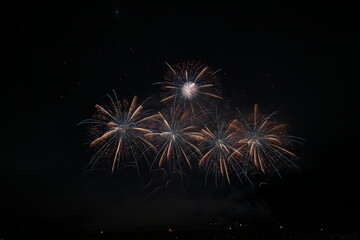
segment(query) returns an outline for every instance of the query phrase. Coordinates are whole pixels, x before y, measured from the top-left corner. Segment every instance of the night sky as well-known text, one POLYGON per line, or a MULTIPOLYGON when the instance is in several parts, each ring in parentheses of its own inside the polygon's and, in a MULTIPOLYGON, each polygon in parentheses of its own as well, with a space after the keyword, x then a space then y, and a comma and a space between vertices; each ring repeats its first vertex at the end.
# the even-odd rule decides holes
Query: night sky
POLYGON ((31 232, 40 233, 119 231, 177 228, 195 228, 208 225, 211 221, 244 221, 259 226, 272 225, 356 229, 360 211, 358 142, 356 133, 358 109, 356 84, 358 77, 360 30, 358 18, 358 6, 332 1, 316 5, 299 3, 290 5, 261 4, 233 6, 222 3, 200 6, 178 3, 177 8, 166 5, 124 4, 120 2, 89 4, 52 2, 44 5, 28 2, 19 3, 4 9, 3 50, 1 109, 2 154, 0 166, 1 196, 0 215, 1 219, 0 234, 5 236, 14 232, 31 232), (148 97, 159 98, 160 88, 152 84, 161 80, 168 69, 165 63, 175 64, 187 60, 200 60, 219 72, 224 98, 233 109, 237 107, 245 112, 251 111, 253 104, 258 103, 262 112, 269 113, 279 110, 278 120, 289 124, 291 134, 306 139, 305 144, 296 146, 300 171, 292 170, 283 174, 282 180, 276 175, 264 177, 260 180, 268 183, 253 188, 248 184, 221 185, 216 188, 212 185, 206 186, 200 181, 185 180, 184 185, 185 191, 175 184, 170 188, 146 199, 147 192, 140 191, 149 179, 144 168, 139 178, 135 169, 120 170, 111 175, 110 167, 86 171, 92 152, 86 127, 76 125, 82 120, 91 117, 95 110, 94 105, 106 103, 105 95, 114 89, 119 96, 130 99, 136 94, 142 101, 148 97))

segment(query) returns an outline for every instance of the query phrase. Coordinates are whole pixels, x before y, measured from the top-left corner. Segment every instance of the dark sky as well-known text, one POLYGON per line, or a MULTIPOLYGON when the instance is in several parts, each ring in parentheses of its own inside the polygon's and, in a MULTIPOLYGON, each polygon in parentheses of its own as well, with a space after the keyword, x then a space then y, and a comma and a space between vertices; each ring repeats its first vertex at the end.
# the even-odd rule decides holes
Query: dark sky
POLYGON ((349 227, 354 226, 360 213, 359 202, 358 160, 357 137, 355 131, 358 127, 355 83, 358 78, 359 36, 358 6, 332 1, 316 5, 302 3, 283 5, 270 4, 227 5, 220 2, 215 5, 196 6, 180 4, 176 7, 165 5, 128 5, 121 2, 90 4, 52 2, 44 5, 28 2, 10 6, 4 10, 3 51, 1 108, 2 116, 1 198, 0 213, 3 224, 0 229, 3 233, 13 231, 56 232, 144 229, 171 225, 178 226, 201 226, 213 220, 229 221, 235 219, 256 223, 349 227), (147 200, 141 189, 147 177, 137 177, 134 170, 119 171, 111 176, 109 169, 84 172, 91 155, 86 128, 77 125, 81 120, 91 117, 96 103, 104 103, 104 95, 115 89, 118 95, 127 98, 137 95, 141 99, 159 95, 160 89, 151 83, 161 81, 167 69, 165 61, 174 64, 186 60, 200 60, 214 69, 222 69, 219 73, 223 88, 223 96, 235 107, 249 111, 254 103, 259 103, 263 112, 279 111, 278 119, 289 124, 292 134, 306 139, 305 146, 298 146, 296 152, 301 158, 299 172, 285 173, 282 179, 275 176, 262 179, 269 183, 259 188, 252 188, 247 184, 242 185, 211 187, 185 180, 186 194, 176 186, 147 200))

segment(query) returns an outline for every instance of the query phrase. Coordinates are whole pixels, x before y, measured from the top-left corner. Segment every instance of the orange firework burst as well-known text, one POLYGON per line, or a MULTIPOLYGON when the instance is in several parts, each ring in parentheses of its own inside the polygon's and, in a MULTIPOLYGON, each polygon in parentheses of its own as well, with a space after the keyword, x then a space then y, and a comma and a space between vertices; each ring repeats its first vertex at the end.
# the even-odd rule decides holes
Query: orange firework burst
POLYGON ((219 175, 225 178, 229 184, 230 180, 233 175, 242 180, 242 175, 246 175, 243 164, 240 144, 238 143, 239 139, 238 131, 234 129, 234 125, 237 120, 235 120, 228 122, 221 120, 216 115, 216 120, 213 127, 204 126, 201 130, 201 137, 199 137, 201 149, 203 150, 203 155, 199 162, 199 166, 206 169, 206 180, 210 172, 215 176, 215 181, 219 175))
POLYGON ((264 173, 274 170, 280 175, 279 170, 281 168, 292 166, 296 166, 292 160, 297 156, 288 149, 294 141, 299 143, 300 139, 292 136, 287 135, 286 130, 288 126, 285 124, 278 123, 272 120, 272 117, 277 113, 273 113, 269 115, 260 115, 257 104, 255 104, 253 113, 248 118, 244 118, 239 111, 240 121, 237 121, 234 127, 241 133, 241 139, 237 142, 242 145, 242 149, 247 160, 251 162, 256 169, 260 169, 264 173))
POLYGON ((192 166, 191 159, 197 155, 201 155, 201 152, 198 147, 194 145, 192 141, 198 138, 199 134, 195 125, 192 125, 192 120, 193 118, 188 111, 183 111, 180 109, 171 109, 167 114, 159 112, 152 118, 156 120, 157 129, 150 133, 146 133, 146 136, 154 140, 159 151, 157 155, 158 163, 159 167, 163 167, 166 163, 170 170, 181 174, 184 172, 182 170, 184 164, 191 168, 192 166))
MULTIPOLYGON (((303 139, 286 134, 289 126, 272 120, 276 112, 269 115, 260 114, 256 103, 252 114, 244 117, 238 109, 239 117, 232 119, 221 119, 217 112, 211 113, 213 107, 217 110, 217 100, 221 100, 219 80, 215 72, 203 63, 194 61, 186 61, 175 65, 166 63, 169 69, 163 81, 156 84, 161 84, 162 93, 160 102, 166 104, 166 110, 161 110, 156 113, 144 110, 143 104, 138 104, 136 95, 131 102, 124 100, 119 100, 116 95, 107 95, 109 103, 103 106, 95 105, 97 111, 91 119, 83 120, 80 124, 90 124, 91 145, 96 151, 89 164, 93 167, 102 158, 108 159, 111 164, 111 173, 117 167, 135 166, 139 170, 140 159, 146 160, 150 168, 150 172, 165 173, 166 178, 174 176, 179 174, 182 180, 186 170, 195 170, 204 169, 206 173, 205 180, 205 185, 209 176, 214 175, 216 186, 218 179, 222 179, 229 184, 244 179, 251 181, 248 173, 256 173, 265 174, 277 172, 280 176, 280 170, 290 167, 297 167, 293 161, 297 158, 292 149, 294 143, 302 143, 303 139)), ((168 188, 168 182, 159 188, 168 188)), ((223 109, 226 116, 229 108, 223 109)))
POLYGON ((91 124, 90 133, 94 138, 89 146, 96 147, 97 151, 91 160, 90 164, 94 165, 103 155, 113 155, 112 160, 112 172, 114 171, 116 164, 120 165, 120 161, 131 158, 136 167, 137 154, 140 152, 143 155, 150 149, 156 150, 152 143, 145 139, 145 134, 151 133, 144 123, 148 120, 152 118, 152 116, 145 117, 145 113, 142 105, 137 105, 137 97, 135 96, 132 100, 131 104, 125 100, 118 100, 115 91, 114 94, 114 100, 109 94, 107 95, 110 100, 110 105, 102 107, 102 106, 96 104, 95 107, 97 111, 94 115, 94 119, 88 119, 81 122, 80 124, 91 124))

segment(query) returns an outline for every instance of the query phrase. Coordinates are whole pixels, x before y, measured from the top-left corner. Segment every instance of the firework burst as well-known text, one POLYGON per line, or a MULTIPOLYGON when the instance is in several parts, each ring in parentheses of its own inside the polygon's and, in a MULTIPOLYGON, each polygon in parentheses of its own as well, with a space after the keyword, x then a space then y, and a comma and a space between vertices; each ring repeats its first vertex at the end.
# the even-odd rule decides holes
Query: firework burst
POLYGON ((219 178, 230 184, 239 179, 241 183, 245 177, 252 184, 248 173, 260 173, 264 174, 276 172, 280 175, 280 170, 290 167, 297 167, 294 163, 296 156, 292 150, 294 143, 302 143, 303 139, 286 134, 288 126, 273 120, 275 113, 268 115, 260 114, 256 103, 253 113, 245 118, 238 109, 239 118, 228 120, 221 119, 217 112, 213 114, 209 111, 221 98, 219 80, 216 73, 203 63, 194 61, 186 61, 172 66, 166 63, 169 69, 163 82, 157 82, 161 85, 162 93, 160 103, 166 103, 167 109, 153 113, 144 110, 143 104, 138 105, 136 95, 131 102, 118 99, 115 92, 113 96, 108 94, 109 103, 103 106, 95 105, 97 110, 92 119, 83 120, 80 124, 90 124, 91 145, 96 150, 89 164, 93 167, 102 158, 110 160, 112 173, 116 167, 135 166, 139 172, 139 159, 147 160, 150 170, 155 176, 147 186, 162 182, 154 191, 168 188, 169 183, 178 177, 182 181, 186 170, 197 168, 194 170, 204 169, 206 173, 205 185, 210 174, 214 176, 216 185, 219 178), (154 155, 155 158, 147 158, 154 155))
POLYGON ((216 120, 214 126, 211 128, 205 126, 201 130, 199 139, 201 148, 203 151, 203 155, 199 162, 199 167, 205 168, 206 172, 205 182, 211 172, 215 177, 215 181, 220 176, 225 178, 230 185, 230 180, 234 175, 242 181, 242 176, 247 174, 243 166, 241 148, 239 143, 239 132, 233 127, 237 120, 229 122, 220 119, 218 115, 216 115, 216 120))
POLYGON ((199 110, 205 110, 211 99, 222 99, 220 95, 220 86, 218 77, 216 76, 216 72, 212 71, 209 67, 199 62, 188 61, 172 66, 166 63, 169 68, 168 72, 165 76, 165 81, 157 83, 162 85, 162 98, 161 102, 169 103, 173 106, 181 106, 190 109, 193 114, 199 110))
POLYGON ((193 144, 193 140, 199 138, 199 134, 195 125, 192 126, 193 118, 188 111, 183 111, 180 109, 171 109, 167 114, 160 112, 153 117, 156 122, 156 130, 150 133, 146 133, 146 136, 150 138, 157 143, 155 144, 158 150, 159 150, 156 159, 158 159, 158 166, 161 167, 167 166, 173 174, 175 172, 181 174, 182 176, 184 164, 190 168, 192 168, 191 159, 202 154, 198 147, 193 144))
POLYGON ((145 135, 151 133, 151 132, 147 127, 146 121, 152 118, 152 116, 146 117, 146 111, 143 110, 143 106, 137 104, 137 97, 135 96, 130 104, 127 100, 118 100, 115 91, 114 94, 114 98, 107 94, 111 104, 103 107, 96 104, 95 107, 97 110, 92 119, 83 120, 80 124, 90 124, 90 134, 94 137, 90 145, 91 147, 95 147, 97 150, 89 164, 93 166, 102 157, 108 157, 112 156, 112 172, 114 171, 115 167, 120 165, 120 163, 130 163, 124 160, 129 160, 137 166, 137 159, 140 153, 143 157, 149 149, 156 151, 156 148, 146 139, 145 135))
POLYGON ((245 158, 249 163, 253 165, 255 169, 259 169, 262 173, 270 172, 274 170, 280 175, 279 170, 286 167, 296 167, 292 160, 297 156, 288 149, 295 141, 300 143, 301 139, 293 136, 287 135, 286 131, 288 126, 285 124, 278 123, 271 118, 277 113, 275 112, 269 115, 261 115, 259 112, 257 103, 254 106, 254 112, 247 118, 243 117, 239 110, 240 120, 234 124, 234 128, 238 130, 241 134, 242 139, 237 142, 242 145, 242 151, 244 152, 245 158))

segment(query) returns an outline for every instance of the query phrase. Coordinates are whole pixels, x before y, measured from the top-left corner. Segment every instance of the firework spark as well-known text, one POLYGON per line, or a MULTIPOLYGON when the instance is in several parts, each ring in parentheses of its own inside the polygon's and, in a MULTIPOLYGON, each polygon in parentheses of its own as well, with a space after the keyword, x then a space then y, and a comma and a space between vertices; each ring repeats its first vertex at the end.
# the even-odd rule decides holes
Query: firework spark
POLYGON ((167 164, 171 172, 178 172, 181 176, 183 172, 182 170, 184 163, 190 168, 192 168, 191 159, 202 154, 198 147, 193 144, 193 140, 199 138, 199 134, 195 125, 192 125, 193 118, 188 111, 183 111, 180 109, 171 109, 168 114, 159 113, 152 119, 156 119, 157 130, 150 133, 146 133, 146 136, 157 142, 156 146, 159 150, 156 159, 158 159, 158 166, 162 167, 167 164))
POLYGON ((277 113, 275 112, 267 116, 259 114, 258 105, 254 104, 254 112, 247 118, 243 117, 239 110, 240 120, 233 126, 242 134, 242 138, 237 142, 242 145, 243 151, 246 157, 247 161, 251 162, 256 169, 260 169, 264 173, 275 170, 280 176, 279 169, 292 166, 296 167, 292 160, 297 156, 288 149, 295 142, 300 142, 301 139, 296 137, 287 135, 286 131, 288 126, 285 124, 278 123, 272 120, 272 117, 277 113))
POLYGON ((242 161, 242 157, 241 148, 238 142, 239 140, 239 136, 238 132, 234 127, 236 120, 229 122, 220 119, 217 115, 216 120, 213 128, 209 128, 208 125, 201 129, 201 136, 199 137, 201 149, 203 150, 203 155, 199 162, 199 166, 206 169, 206 175, 205 182, 211 172, 215 177, 215 181, 220 176, 225 178, 230 185, 230 180, 232 176, 235 176, 242 181, 242 175, 246 175, 242 161))
POLYGON ((203 112, 211 99, 223 99, 219 94, 220 90, 220 86, 218 78, 215 74, 217 72, 212 71, 209 67, 199 62, 187 61, 173 66, 166 63, 169 69, 164 82, 157 82, 162 85, 162 102, 172 103, 173 106, 180 106, 191 109, 193 115, 199 108, 203 112))
POLYGON ((114 91, 114 99, 108 94, 107 96, 111 103, 107 106, 103 107, 99 105, 94 105, 97 110, 92 119, 83 120, 80 124, 91 124, 90 133, 94 138, 89 146, 97 148, 97 150, 90 163, 93 167, 99 158, 106 156, 112 155, 112 173, 116 166, 120 164, 120 161, 131 158, 137 167, 136 161, 139 152, 143 155, 150 149, 156 151, 156 148, 146 139, 145 135, 152 132, 146 127, 146 121, 152 118, 153 116, 146 117, 146 113, 143 109, 143 105, 137 105, 137 97, 135 96, 130 104, 125 100, 118 100, 118 99, 114 91))

